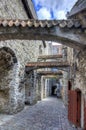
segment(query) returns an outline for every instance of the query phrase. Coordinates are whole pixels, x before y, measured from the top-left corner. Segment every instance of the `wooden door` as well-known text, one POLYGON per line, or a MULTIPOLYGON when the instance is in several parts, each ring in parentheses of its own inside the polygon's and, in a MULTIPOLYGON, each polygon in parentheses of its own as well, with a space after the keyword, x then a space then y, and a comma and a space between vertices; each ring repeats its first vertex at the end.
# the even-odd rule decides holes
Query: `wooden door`
POLYGON ((81 120, 80 122, 81 114, 81 97, 80 93, 74 90, 69 90, 68 93, 68 100, 69 98, 68 105, 68 118, 70 122, 71 122, 76 126, 80 126, 80 124, 81 120))
POLYGON ((84 130, 86 130, 86 101, 84 101, 84 130))
POLYGON ((77 126, 81 126, 81 92, 79 90, 77 93, 77 126))

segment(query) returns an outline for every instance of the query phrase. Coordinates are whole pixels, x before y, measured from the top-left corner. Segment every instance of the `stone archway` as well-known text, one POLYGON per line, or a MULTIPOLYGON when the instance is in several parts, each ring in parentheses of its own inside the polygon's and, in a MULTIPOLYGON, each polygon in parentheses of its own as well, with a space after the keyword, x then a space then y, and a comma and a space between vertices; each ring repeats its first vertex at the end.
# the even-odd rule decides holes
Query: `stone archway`
POLYGON ((27 20, 16 20, 18 19, 12 20, 7 20, 3 19, 5 20, 0 20, 0 41, 15 39, 24 40, 38 40, 53 41, 58 42, 67 46, 70 47, 81 50, 86 48, 86 43, 85 28, 82 23, 78 20, 33 20, 35 19, 27 20))
POLYGON ((12 101, 12 93, 10 93, 14 91, 14 89, 15 88, 11 87, 13 83, 13 79, 15 76, 16 65, 15 67, 16 63, 17 65, 17 59, 15 54, 10 48, 6 47, 2 47, 1 49, 0 47, 0 113, 10 113, 12 110, 13 105, 14 101, 12 101))

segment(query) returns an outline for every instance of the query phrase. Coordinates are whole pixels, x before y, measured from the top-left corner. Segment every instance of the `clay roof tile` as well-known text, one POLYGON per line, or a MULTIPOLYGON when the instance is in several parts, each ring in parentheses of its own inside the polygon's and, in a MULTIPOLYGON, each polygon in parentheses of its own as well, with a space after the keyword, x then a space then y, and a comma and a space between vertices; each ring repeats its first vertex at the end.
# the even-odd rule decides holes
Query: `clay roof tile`
POLYGON ((14 24, 15 26, 19 26, 20 25, 20 21, 19 20, 15 20, 14 24))
POLYGON ((14 20, 10 19, 12 20, 4 20, 0 19, 0 25, 5 26, 3 27, 10 26, 8 27, 16 26, 20 26, 21 24, 22 27, 26 27, 26 26, 30 27, 34 26, 32 27, 44 27, 42 28, 46 27, 49 28, 55 26, 59 26, 61 28, 66 28, 64 27, 70 28, 74 27, 77 28, 81 26, 82 27, 83 27, 82 22, 81 24, 79 20, 33 20, 35 19, 27 20, 17 20, 19 19, 14 20))
POLYGON ((25 21, 21 21, 21 23, 20 23, 22 27, 26 27, 26 23, 27 24, 25 21))

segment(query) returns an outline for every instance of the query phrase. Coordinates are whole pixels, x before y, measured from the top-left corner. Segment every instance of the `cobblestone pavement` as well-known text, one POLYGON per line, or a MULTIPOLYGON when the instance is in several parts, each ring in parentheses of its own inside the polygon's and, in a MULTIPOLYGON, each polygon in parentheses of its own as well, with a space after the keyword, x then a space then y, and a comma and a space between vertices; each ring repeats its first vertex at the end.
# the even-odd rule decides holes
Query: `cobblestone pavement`
POLYGON ((25 109, 21 112, 17 114, 11 116, 7 116, 6 114, 6 119, 5 117, 4 119, 2 115, 2 122, 0 125, 0 130, 80 130, 82 129, 77 129, 71 126, 73 125, 69 124, 67 117, 67 113, 66 109, 63 104, 63 102, 59 99, 52 97, 50 97, 45 99, 44 100, 39 102, 36 104, 32 106, 29 106, 25 107, 25 109), (8 117, 8 121, 7 119, 8 117))

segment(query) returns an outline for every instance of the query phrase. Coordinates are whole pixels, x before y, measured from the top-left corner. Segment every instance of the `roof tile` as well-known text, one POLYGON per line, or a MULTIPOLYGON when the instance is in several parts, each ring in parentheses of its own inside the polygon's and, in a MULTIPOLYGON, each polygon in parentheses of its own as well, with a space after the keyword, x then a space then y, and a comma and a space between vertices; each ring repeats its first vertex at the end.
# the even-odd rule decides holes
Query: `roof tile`
POLYGON ((12 27, 14 23, 11 19, 8 23, 8 26, 11 27, 12 27))
POLYGON ((5 19, 2 23, 2 24, 5 28, 8 24, 8 21, 6 20, 5 19))
POLYGON ((27 23, 25 21, 21 21, 21 23, 20 23, 22 27, 26 27, 27 23))
POLYGON ((74 24, 73 21, 69 20, 68 22, 67 20, 67 26, 68 28, 72 28, 74 24))
POLYGON ((59 26, 62 28, 66 27, 67 23, 66 21, 63 21, 59 23, 59 26))
POLYGON ((77 28, 81 26, 82 27, 84 26, 79 22, 81 21, 75 20, 33 20, 35 19, 27 20, 17 20, 19 19, 14 20, 10 19, 10 20, 3 19, 5 20, 0 19, 0 25, 5 26, 3 27, 9 26, 10 27, 15 26, 19 26, 26 27, 26 26, 30 27, 34 26, 32 27, 43 27, 44 28, 45 27, 50 28, 48 27, 59 26, 61 28, 66 28, 64 27, 70 28, 74 27, 77 28))
POLYGON ((20 21, 19 20, 15 20, 14 24, 15 26, 19 26, 20 25, 20 21))
POLYGON ((27 23, 28 27, 32 27, 33 23, 29 20, 28 22, 27 20, 27 23))

